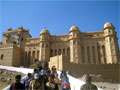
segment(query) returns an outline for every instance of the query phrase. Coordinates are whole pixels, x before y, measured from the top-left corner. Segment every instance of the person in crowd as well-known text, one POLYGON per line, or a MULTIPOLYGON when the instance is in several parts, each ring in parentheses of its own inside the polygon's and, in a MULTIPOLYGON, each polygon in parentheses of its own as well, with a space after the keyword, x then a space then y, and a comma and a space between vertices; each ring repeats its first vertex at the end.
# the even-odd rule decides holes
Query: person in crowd
POLYGON ((38 69, 36 68, 35 68, 33 73, 35 74, 38 73, 38 69))
POLYGON ((66 72, 67 71, 62 71, 60 75, 61 82, 63 82, 65 78, 67 79, 68 78, 66 72))
POLYGON ((86 75, 85 79, 86 83, 85 84, 81 86, 80 90, 98 90, 96 85, 95 85, 91 83, 92 77, 90 75, 86 75))
POLYGON ((47 87, 47 90, 58 90, 56 86, 56 84, 54 80, 54 75, 50 74, 52 75, 48 76, 48 80, 50 81, 46 83, 47 87))
POLYGON ((64 71, 62 69, 60 76, 60 78, 61 80, 64 73, 64 71))
POLYGON ((32 80, 32 74, 30 73, 28 73, 26 78, 24 80, 25 90, 28 90, 30 81, 32 80))
POLYGON ((62 90, 69 90, 70 88, 70 84, 67 76, 65 76, 62 83, 62 90))
POLYGON ((42 66, 39 66, 38 68, 38 72, 41 72, 42 68, 42 66))
POLYGON ((21 83, 21 75, 16 75, 15 78, 15 82, 13 82, 10 86, 10 90, 25 90, 25 88, 24 84, 21 83))
POLYGON ((55 89, 53 90, 58 90, 58 85, 59 81, 58 76, 56 69, 55 65, 54 67, 53 65, 51 73, 51 77, 54 81, 55 85, 55 89))
POLYGON ((44 84, 42 78, 40 80, 40 76, 39 73, 35 73, 34 75, 34 79, 30 82, 29 86, 29 90, 44 90, 44 84))
POLYGON ((48 81, 48 77, 50 74, 50 69, 48 68, 48 64, 49 63, 45 62, 43 63, 42 64, 42 68, 40 72, 40 76, 41 75, 44 82, 44 86, 45 90, 47 90, 47 88, 46 84, 48 81))

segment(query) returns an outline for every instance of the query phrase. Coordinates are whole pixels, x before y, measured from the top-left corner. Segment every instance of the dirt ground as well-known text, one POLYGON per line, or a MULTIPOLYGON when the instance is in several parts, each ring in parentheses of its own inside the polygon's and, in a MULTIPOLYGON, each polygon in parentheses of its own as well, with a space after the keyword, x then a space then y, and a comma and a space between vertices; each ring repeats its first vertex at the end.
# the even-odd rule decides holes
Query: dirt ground
POLYGON ((94 83, 97 87, 102 89, 103 90, 120 90, 120 83, 115 83, 103 82, 93 82, 93 85, 94 83))
POLYGON ((1 90, 12 83, 13 82, 15 78, 14 77, 18 74, 22 75, 22 77, 26 75, 18 72, 10 71, 2 69, 0 69, 0 90, 1 90))

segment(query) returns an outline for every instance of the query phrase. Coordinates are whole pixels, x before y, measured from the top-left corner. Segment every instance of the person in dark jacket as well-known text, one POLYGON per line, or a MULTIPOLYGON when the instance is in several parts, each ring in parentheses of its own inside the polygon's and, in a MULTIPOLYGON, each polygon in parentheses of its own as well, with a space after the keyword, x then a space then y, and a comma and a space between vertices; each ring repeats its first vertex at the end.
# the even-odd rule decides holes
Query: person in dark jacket
POLYGON ((10 90, 25 90, 25 88, 24 84, 21 83, 21 75, 16 75, 15 78, 15 82, 13 82, 10 86, 10 90))
POLYGON ((88 75, 86 75, 86 83, 83 85, 82 85, 80 90, 98 90, 96 85, 95 85, 91 83, 92 77, 88 75))

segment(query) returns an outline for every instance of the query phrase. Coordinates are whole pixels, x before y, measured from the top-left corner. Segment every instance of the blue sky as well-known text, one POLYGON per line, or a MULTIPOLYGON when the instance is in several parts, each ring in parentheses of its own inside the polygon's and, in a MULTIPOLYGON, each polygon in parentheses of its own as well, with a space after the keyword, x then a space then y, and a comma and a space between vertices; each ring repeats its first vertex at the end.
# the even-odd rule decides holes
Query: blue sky
MULTIPOLYGON (((120 27, 119 20, 120 20, 119 15, 119 1, 115 0, 111 1, 113 0, 107 1, 109 0, 103 1, 105 0, 98 1, 94 0, 90 1, 86 0, 85 1, 81 0, 74 1, 70 0, 70 1, 65 0, 67 1, 61 0, 63 1, 57 0, 59 1, 54 0, 50 1, 51 0, 44 0, 46 1, 40 0, 42 1, 36 0, 17 0, 19 1, 11 0, 2 0, 0 3, 0 42, 2 39, 2 33, 7 31, 7 28, 12 27, 13 29, 17 29, 19 26, 23 25, 24 28, 28 28, 30 29, 30 33, 32 36, 33 37, 39 37, 39 34, 44 27, 45 27, 49 30, 51 35, 66 34, 68 33, 71 26, 75 24, 76 25, 78 26, 81 32, 85 32, 96 31, 102 30, 104 25, 106 22, 110 22, 115 26, 117 34, 117 37, 120 38, 120 27)), ((119 47, 120 45, 120 39, 119 40, 119 47)))

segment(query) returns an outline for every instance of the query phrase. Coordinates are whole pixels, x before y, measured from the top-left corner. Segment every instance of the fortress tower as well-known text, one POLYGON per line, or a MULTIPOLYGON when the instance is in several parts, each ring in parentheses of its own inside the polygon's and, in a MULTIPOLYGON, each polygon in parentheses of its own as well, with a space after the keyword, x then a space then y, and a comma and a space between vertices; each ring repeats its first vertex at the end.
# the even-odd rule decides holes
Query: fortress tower
POLYGON ((110 63, 112 64, 113 62, 114 64, 118 63, 119 58, 120 60, 119 55, 119 50, 117 40, 115 29, 115 28, 111 23, 107 22, 108 23, 104 24, 104 30, 103 28, 104 33, 105 43, 105 47, 106 51, 105 49, 106 53, 106 58, 107 64, 110 63))
POLYGON ((80 41, 81 41, 80 38, 80 32, 78 27, 74 25, 74 26, 71 27, 69 32, 69 36, 70 50, 70 62, 74 63, 78 64, 76 63, 81 63, 81 54, 80 41))
POLYGON ((43 29, 40 34, 40 38, 39 51, 40 52, 39 55, 39 61, 45 62, 43 61, 49 62, 50 58, 50 34, 48 30, 47 29, 43 29))

